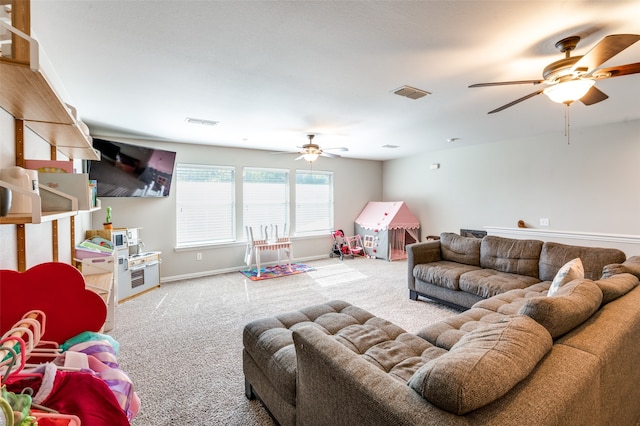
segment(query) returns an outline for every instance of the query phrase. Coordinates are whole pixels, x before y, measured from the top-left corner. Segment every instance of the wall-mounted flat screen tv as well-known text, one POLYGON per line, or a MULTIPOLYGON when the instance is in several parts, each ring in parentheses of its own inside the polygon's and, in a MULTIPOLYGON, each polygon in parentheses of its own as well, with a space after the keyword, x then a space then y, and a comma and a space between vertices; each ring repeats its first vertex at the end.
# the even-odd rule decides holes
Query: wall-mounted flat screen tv
POLYGON ((93 147, 101 152, 101 161, 92 160, 88 162, 89 179, 97 180, 97 197, 165 197, 169 195, 171 186, 176 154, 175 152, 123 143, 94 138, 93 147))

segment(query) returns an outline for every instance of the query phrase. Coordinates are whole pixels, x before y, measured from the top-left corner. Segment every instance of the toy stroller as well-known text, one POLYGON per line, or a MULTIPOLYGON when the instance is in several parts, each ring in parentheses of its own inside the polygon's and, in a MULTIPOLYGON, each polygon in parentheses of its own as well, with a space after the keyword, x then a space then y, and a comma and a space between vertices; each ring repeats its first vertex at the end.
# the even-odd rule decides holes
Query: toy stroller
POLYGON ((362 246, 360 234, 352 237, 345 237, 343 230, 337 230, 331 233, 334 241, 332 249, 329 255, 331 258, 338 257, 343 260, 344 256, 349 256, 353 259, 355 255, 364 255, 364 250, 362 246))

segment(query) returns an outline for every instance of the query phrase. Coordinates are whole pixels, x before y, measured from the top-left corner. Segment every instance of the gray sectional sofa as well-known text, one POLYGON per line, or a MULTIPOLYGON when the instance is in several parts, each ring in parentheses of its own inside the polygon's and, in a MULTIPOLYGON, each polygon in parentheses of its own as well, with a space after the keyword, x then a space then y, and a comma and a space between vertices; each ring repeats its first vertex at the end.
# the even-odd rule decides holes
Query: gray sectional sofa
MULTIPOLYGON (((603 265, 599 275, 593 271, 590 261, 585 261, 584 269, 592 271, 591 278, 575 278, 559 269, 554 277, 562 284, 551 292, 552 280, 537 280, 531 284, 479 298, 469 309, 411 334, 388 321, 343 301, 333 301, 254 321, 246 325, 243 335, 243 365, 247 398, 259 398, 280 425, 422 425, 426 424, 469 425, 637 425, 640 420, 640 300, 640 256, 603 265)), ((531 263, 528 256, 520 264, 531 263)))
POLYGON ((626 258, 625 253, 617 249, 576 246, 536 240, 525 240, 488 236, 481 239, 461 236, 453 233, 442 233, 439 240, 407 245, 408 285, 411 299, 416 300, 422 296, 456 307, 469 308, 479 301, 513 289, 523 289, 540 282, 551 281, 562 266, 572 259, 580 258, 584 267, 584 278, 595 280, 601 277, 604 266, 623 262, 626 258))

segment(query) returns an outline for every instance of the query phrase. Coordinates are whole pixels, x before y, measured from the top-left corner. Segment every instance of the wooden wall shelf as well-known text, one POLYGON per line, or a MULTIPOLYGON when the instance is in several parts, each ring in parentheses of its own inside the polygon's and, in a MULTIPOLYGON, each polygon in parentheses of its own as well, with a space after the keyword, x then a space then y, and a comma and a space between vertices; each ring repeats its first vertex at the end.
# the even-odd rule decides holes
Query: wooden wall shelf
POLYGON ((36 40, 6 23, 0 21, 0 25, 28 42, 30 47, 30 59, 28 63, 0 56, 0 73, 2 80, 0 87, 0 106, 16 119, 23 120, 29 128, 62 153, 72 159, 83 159, 100 160, 100 154, 92 147, 92 137, 82 130, 87 128, 77 119, 74 109, 65 104, 57 94, 40 69, 38 60, 39 46, 36 40))
POLYGON ((39 185, 39 190, 50 192, 55 196, 63 199, 67 201, 69 206, 69 210, 61 211, 42 211, 42 202, 39 195, 25 190, 16 186, 0 180, 0 186, 11 189, 15 193, 28 196, 31 200, 31 214, 23 213, 10 214, 5 217, 0 217, 0 224, 12 224, 16 225, 29 224, 39 224, 45 222, 49 222, 63 218, 78 215, 78 200, 74 197, 43 185, 39 185))

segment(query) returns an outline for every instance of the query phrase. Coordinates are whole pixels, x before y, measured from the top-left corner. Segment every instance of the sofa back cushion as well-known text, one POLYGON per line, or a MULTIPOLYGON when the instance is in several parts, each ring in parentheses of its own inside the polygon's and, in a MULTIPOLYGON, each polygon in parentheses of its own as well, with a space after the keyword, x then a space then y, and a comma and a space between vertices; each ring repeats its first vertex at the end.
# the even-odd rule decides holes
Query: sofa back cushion
POLYGON ((492 269, 502 272, 517 274, 538 278, 540 253, 543 245, 543 241, 533 240, 524 240, 507 238, 495 236, 487 236, 482 239, 480 250, 480 267, 492 269))
POLYGON ((603 269, 602 278, 607 278, 613 276, 617 274, 627 273, 635 275, 640 280, 640 256, 631 256, 621 264, 617 263, 606 265, 603 269))
POLYGON ((548 331, 529 317, 518 315, 504 317, 483 327, 475 329, 462 337, 447 353, 424 364, 412 377, 408 382, 409 386, 433 404, 442 409, 458 415, 462 415, 488 404, 503 396, 518 383, 529 375, 538 363, 551 348, 553 343, 548 331))
POLYGON ((626 258, 625 253, 620 250, 612 248, 600 248, 568 245, 551 242, 545 242, 542 248, 539 265, 539 278, 543 281, 549 281, 553 280, 559 269, 568 262, 575 258, 580 258, 584 267, 584 277, 588 279, 595 280, 600 279, 605 265, 624 262, 626 258))
POLYGON ((639 279, 631 273, 621 273, 610 277, 600 279, 595 282, 603 293, 602 305, 606 304, 626 294, 639 284, 639 279))
POLYGON ((441 258, 444 260, 480 267, 480 251, 481 239, 470 237, 463 237, 454 233, 442 233, 440 236, 441 258))
POLYGON ((560 287, 553 296, 535 297, 530 299, 520 308, 519 313, 530 317, 545 327, 554 339, 570 331, 585 321, 600 308, 602 300, 602 292, 596 283, 587 279, 577 279, 560 287))

